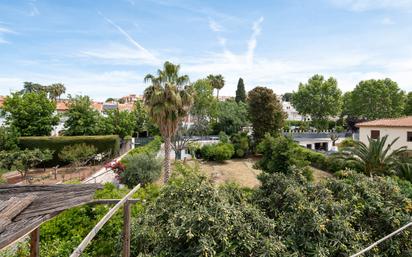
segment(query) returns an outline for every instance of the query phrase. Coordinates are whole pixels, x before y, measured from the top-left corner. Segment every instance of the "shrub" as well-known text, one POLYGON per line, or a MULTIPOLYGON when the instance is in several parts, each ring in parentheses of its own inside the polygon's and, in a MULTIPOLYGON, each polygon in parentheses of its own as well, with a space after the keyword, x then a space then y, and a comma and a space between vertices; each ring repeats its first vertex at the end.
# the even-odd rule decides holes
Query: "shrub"
POLYGON ((234 154, 234 148, 232 144, 228 143, 219 143, 217 144, 212 144, 204 145, 201 150, 201 155, 203 159, 211 161, 222 161, 230 159, 234 154))
MULTIPOLYGON (((374 177, 373 180, 363 175, 348 171, 340 172, 340 179, 331 178, 321 182, 315 186, 311 183, 308 183, 300 171, 297 170, 287 175, 280 173, 262 173, 259 177, 262 184, 252 200, 275 222, 275 230, 289 249, 293 250, 296 256, 348 256, 356 252, 409 222, 412 211, 412 202, 401 193, 396 183, 390 178, 374 177)), ((379 245, 372 250, 370 256, 410 256, 412 247, 411 234, 405 231, 398 234, 396 238, 379 245)))
POLYGON ((17 146, 18 140, 18 134, 17 129, 13 128, 15 127, 10 127, 0 126, 0 151, 6 151, 15 150, 19 147, 17 146))
POLYGON ((122 159, 122 162, 125 164, 125 168, 123 172, 117 172, 120 183, 127 185, 130 188, 132 188, 139 184, 144 185, 151 183, 157 180, 160 176, 162 168, 162 163, 160 159, 156 158, 154 154, 142 153, 141 154, 129 155, 122 159))
POLYGON ((82 143, 80 144, 68 145, 64 147, 63 148, 58 155, 59 159, 74 165, 76 168, 80 166, 84 165, 89 162, 93 158, 97 151, 96 147, 82 143))
POLYGON ((281 242, 274 229, 274 222, 267 218, 257 209, 248 202, 244 192, 235 186, 217 188, 210 183, 208 179, 195 170, 177 166, 177 173, 185 175, 175 176, 163 187, 160 196, 156 201, 149 204, 145 212, 137 217, 132 226, 131 256, 246 256, 286 256, 286 248, 281 242))
POLYGON ((93 145, 97 149, 97 153, 109 153, 110 157, 117 155, 119 151, 120 144, 120 140, 118 136, 70 136, 48 137, 19 137, 19 147, 22 149, 33 149, 37 148, 41 149, 49 149, 54 151, 53 159, 45 164, 49 167, 58 165, 68 164, 59 158, 59 154, 65 146, 79 144, 83 143, 89 145, 93 145))
POLYGON ((233 135, 231 138, 231 142, 233 143, 235 151, 235 156, 241 158, 245 156, 248 153, 250 144, 250 140, 247 134, 248 133, 243 132, 242 133, 238 133, 233 135))
POLYGON ((143 153, 152 154, 152 153, 156 153, 160 150, 162 142, 162 140, 160 136, 155 136, 154 139, 147 144, 143 146, 137 147, 129 152, 129 155, 135 155, 143 153))
POLYGON ((263 171, 271 173, 276 172, 288 173, 292 166, 297 166, 302 167, 308 164, 302 156, 298 154, 296 154, 295 149, 300 147, 289 138, 282 136, 277 137, 273 137, 268 134, 266 134, 264 138, 257 148, 258 152, 262 154, 262 158, 257 163, 257 167, 263 170, 263 171))
POLYGON ((355 145, 355 140, 354 140, 351 138, 345 138, 339 145, 340 148, 342 148, 355 147, 356 143, 355 145))

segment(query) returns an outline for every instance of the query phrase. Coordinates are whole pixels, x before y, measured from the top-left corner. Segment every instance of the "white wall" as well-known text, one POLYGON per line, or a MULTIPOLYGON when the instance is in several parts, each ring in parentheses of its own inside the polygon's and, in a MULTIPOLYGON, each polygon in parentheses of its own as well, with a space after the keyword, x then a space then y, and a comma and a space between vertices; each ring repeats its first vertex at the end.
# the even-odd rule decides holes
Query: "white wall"
POLYGON ((405 146, 409 149, 407 150, 412 150, 412 142, 407 142, 407 131, 412 132, 412 127, 408 128, 382 127, 360 127, 359 132, 359 140, 364 143, 368 145, 368 141, 367 136, 371 137, 371 130, 379 130, 380 132, 380 136, 381 138, 388 134, 387 144, 392 142, 395 138, 399 137, 399 138, 392 148, 392 149, 396 149, 400 147, 405 146))

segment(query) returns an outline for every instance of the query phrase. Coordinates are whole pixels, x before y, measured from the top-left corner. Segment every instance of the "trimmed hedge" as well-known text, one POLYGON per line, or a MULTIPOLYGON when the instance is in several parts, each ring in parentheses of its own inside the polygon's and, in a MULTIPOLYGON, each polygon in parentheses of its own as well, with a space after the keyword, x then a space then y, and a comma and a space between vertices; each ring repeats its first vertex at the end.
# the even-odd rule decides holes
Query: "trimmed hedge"
POLYGON ((119 153, 120 142, 120 138, 116 135, 110 135, 106 136, 68 136, 50 137, 46 136, 42 137, 20 137, 18 145, 21 149, 33 149, 38 148, 43 150, 46 149, 54 150, 53 159, 45 164, 48 168, 53 166, 67 164, 67 163, 60 159, 58 155, 62 149, 66 146, 78 144, 82 143, 96 147, 98 153, 105 153, 110 152, 112 157, 119 153))

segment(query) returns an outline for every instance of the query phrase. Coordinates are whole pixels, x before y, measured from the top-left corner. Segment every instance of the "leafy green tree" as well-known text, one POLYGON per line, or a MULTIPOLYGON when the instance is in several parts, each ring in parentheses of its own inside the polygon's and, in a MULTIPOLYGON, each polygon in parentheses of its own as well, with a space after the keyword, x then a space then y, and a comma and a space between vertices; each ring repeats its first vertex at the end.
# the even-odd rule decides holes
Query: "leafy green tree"
POLYGON ((133 155, 129 155, 124 158, 124 162, 126 163, 124 172, 118 175, 121 183, 126 185, 130 188, 132 188, 139 184, 143 186, 149 183, 155 182, 160 177, 162 168, 162 161, 157 158, 155 154, 142 153, 142 154, 133 155))
POLYGON ((0 153, 0 166, 9 170, 15 168, 21 175, 23 179, 26 179, 29 171, 33 168, 42 163, 52 159, 53 155, 53 151, 47 150, 49 149, 44 150, 36 149, 30 150, 29 148, 24 150, 2 151, 0 153))
POLYGON ((219 99, 219 91, 224 87, 225 83, 224 77, 221 74, 217 75, 213 75, 211 74, 207 76, 207 81, 208 79, 212 86, 212 87, 217 90, 217 94, 216 99, 220 100, 219 99))
POLYGON ((331 77, 326 81, 322 75, 315 75, 309 79, 307 84, 300 83, 298 91, 292 93, 291 103, 301 115, 310 115, 315 124, 318 129, 326 129, 329 117, 338 115, 340 113, 342 104, 342 93, 338 88, 336 79, 331 77))
POLYGON ((49 136, 54 126, 58 124, 59 118, 55 113, 56 104, 48 99, 45 93, 41 92, 42 93, 24 93, 26 94, 15 93, 10 96, 7 96, 4 102, 3 111, 5 115, 6 124, 16 129, 21 136, 49 136))
POLYGON ((157 126, 151 119, 143 103, 139 99, 135 104, 132 114, 136 117, 134 118, 135 122, 135 126, 134 131, 137 134, 144 132, 146 132, 150 135, 159 135, 159 130, 157 126))
POLYGON ((136 117, 133 112, 130 112, 126 110, 122 111, 117 109, 115 110, 110 110, 106 111, 106 116, 101 118, 102 126, 101 124, 101 129, 99 134, 103 134, 110 135, 108 134, 118 135, 122 140, 127 136, 132 136, 136 125, 136 117))
POLYGON ((198 128, 198 133, 205 134, 209 130, 207 125, 216 118, 217 113, 218 109, 218 101, 214 98, 213 93, 213 87, 208 79, 201 79, 196 81, 193 85, 194 95, 194 100, 193 105, 189 113, 193 116, 195 126, 198 128), (206 125, 205 128, 203 125, 206 125), (204 127, 202 130, 201 127, 204 127))
POLYGON ((189 110, 193 103, 193 91, 191 87, 187 85, 189 79, 187 75, 180 76, 179 74, 180 66, 169 62, 165 62, 162 70, 158 70, 157 75, 148 74, 144 77, 146 82, 150 81, 152 85, 145 89, 144 94, 145 104, 148 109, 149 116, 152 118, 159 127, 161 133, 164 139, 165 156, 164 163, 164 183, 168 181, 171 172, 170 165, 171 139, 178 129, 178 125, 183 118, 187 115, 189 110))
POLYGON ((372 120, 384 118, 392 118, 401 116, 404 110, 405 96, 403 91, 398 87, 397 83, 388 78, 383 80, 375 80, 373 79, 360 82, 350 94, 348 94, 346 104, 346 112, 348 116, 356 117, 360 119, 372 120))
POLYGON ((67 118, 65 122, 65 129, 64 134, 69 136, 86 135, 93 135, 98 134, 98 124, 100 115, 97 110, 93 109, 91 99, 87 96, 79 96, 73 97, 69 96, 69 109, 65 114, 67 118))
POLYGON ((242 127, 246 126, 249 124, 247 104, 243 102, 236 103, 235 101, 231 100, 226 101, 218 103, 218 108, 217 121, 214 125, 215 134, 221 132, 219 131, 224 131, 227 135, 231 135, 240 131, 242 127))
POLYGON ((97 151, 96 147, 92 145, 90 145, 83 143, 79 143, 81 144, 68 145, 64 147, 63 148, 58 154, 59 158, 60 159, 73 165, 76 170, 81 166, 86 164, 96 155, 97 151))
POLYGON ((282 96, 282 101, 287 102, 291 102, 291 100, 293 93, 287 92, 288 93, 284 93, 282 96))
POLYGON ((389 173, 392 169, 398 165, 400 161, 402 156, 408 148, 402 147, 395 149, 392 147, 399 138, 394 139, 393 141, 387 144, 388 135, 385 135, 384 137, 376 139, 372 139, 368 137, 368 145, 360 141, 355 141, 354 144, 356 146, 345 149, 343 158, 349 161, 362 168, 364 173, 370 176, 375 175, 383 175, 389 173), (350 154, 345 154, 347 152, 350 154))
POLYGON ((266 133, 273 135, 277 135, 282 127, 283 128, 286 117, 281 104, 274 93, 273 90, 265 87, 257 87, 248 92, 249 115, 253 128, 253 134, 255 142, 259 142, 264 137, 266 133))
POLYGON ((17 130, 13 127, 0 126, 0 151, 5 151, 14 150, 18 149, 18 138, 19 136, 17 130))
POLYGON ((409 92, 406 97, 404 112, 405 115, 410 116, 412 115, 412 92, 409 92))
POLYGON ((242 78, 239 78, 239 80, 237 86, 235 101, 238 102, 246 102, 246 93, 244 83, 242 78))

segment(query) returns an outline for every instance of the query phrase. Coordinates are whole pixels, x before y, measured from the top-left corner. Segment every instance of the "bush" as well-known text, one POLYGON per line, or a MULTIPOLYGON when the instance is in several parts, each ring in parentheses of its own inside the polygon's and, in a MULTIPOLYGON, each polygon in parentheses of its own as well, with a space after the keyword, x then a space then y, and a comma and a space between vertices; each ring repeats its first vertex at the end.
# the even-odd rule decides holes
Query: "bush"
POLYGON ((149 203, 148 207, 144 213, 138 216, 132 226, 131 256, 246 256, 286 256, 285 247, 281 242, 274 229, 274 222, 267 218, 257 209, 248 202, 245 193, 237 187, 229 186, 218 188, 211 184, 208 179, 195 170, 177 165, 177 173, 184 174, 179 176, 174 175, 167 185, 163 187, 160 196, 155 202, 149 203))
POLYGON ((78 167, 87 163, 93 158, 97 151, 96 147, 82 143, 80 144, 68 145, 64 147, 63 148, 58 155, 59 159, 74 165, 76 167, 78 167))
POLYGON ((242 133, 238 133, 233 135, 231 138, 231 142, 233 143, 235 151, 235 156, 241 158, 245 156, 248 153, 250 145, 250 140, 247 134, 248 133, 243 132, 242 133))
POLYGON ((356 145, 354 140, 351 138, 345 138, 339 145, 340 149, 341 148, 356 147, 354 146, 356 145))
POLYGON ((140 154, 130 155, 123 158, 121 162, 125 164, 125 168, 123 172, 118 173, 119 180, 121 183, 126 185, 130 188, 132 188, 139 184, 143 185, 142 186, 155 181, 160 177, 162 168, 162 164, 161 160, 157 158, 154 154, 142 153, 140 154))
POLYGON ((162 142, 162 140, 160 136, 155 136, 154 139, 147 144, 143 146, 137 147, 130 151, 128 155, 135 155, 143 153, 150 154, 156 153, 160 150, 162 142))
POLYGON ((275 172, 288 173, 293 165, 294 166, 303 167, 310 163, 305 162, 305 158, 294 151, 299 147, 299 146, 289 138, 282 136, 277 137, 273 137, 266 133, 265 138, 264 138, 257 148, 258 152, 262 154, 262 158, 257 163, 257 167, 261 169, 266 172, 272 173, 275 172))
POLYGON ((119 151, 120 144, 120 140, 118 136, 70 136, 48 137, 19 137, 19 147, 22 149, 33 149, 38 148, 42 150, 47 149, 54 151, 53 158, 52 160, 46 163, 46 166, 51 167, 53 166, 67 164, 67 163, 59 158, 59 154, 64 147, 66 146, 84 143, 88 145, 93 145, 97 149, 97 153, 109 153, 111 157, 117 155, 119 151))
MULTIPOLYGON (((373 180, 363 175, 348 171, 340 172, 340 179, 331 178, 321 182, 315 186, 307 181, 298 169, 287 175, 280 173, 262 173, 259 178, 262 184, 252 200, 275 222, 275 230, 282 239, 288 249, 292 250, 296 256, 348 256, 356 252, 409 222, 412 211, 412 202, 401 193, 396 183, 390 178, 374 177, 373 180)), ((412 242, 411 233, 404 231, 396 236, 396 238, 383 243, 372 249, 370 256, 411 256, 412 242)))
POLYGON ((212 144, 204 145, 201 150, 201 155, 203 159, 211 161, 222 161, 230 159, 234 154, 234 147, 232 144, 228 143, 219 143, 217 144, 212 144))

